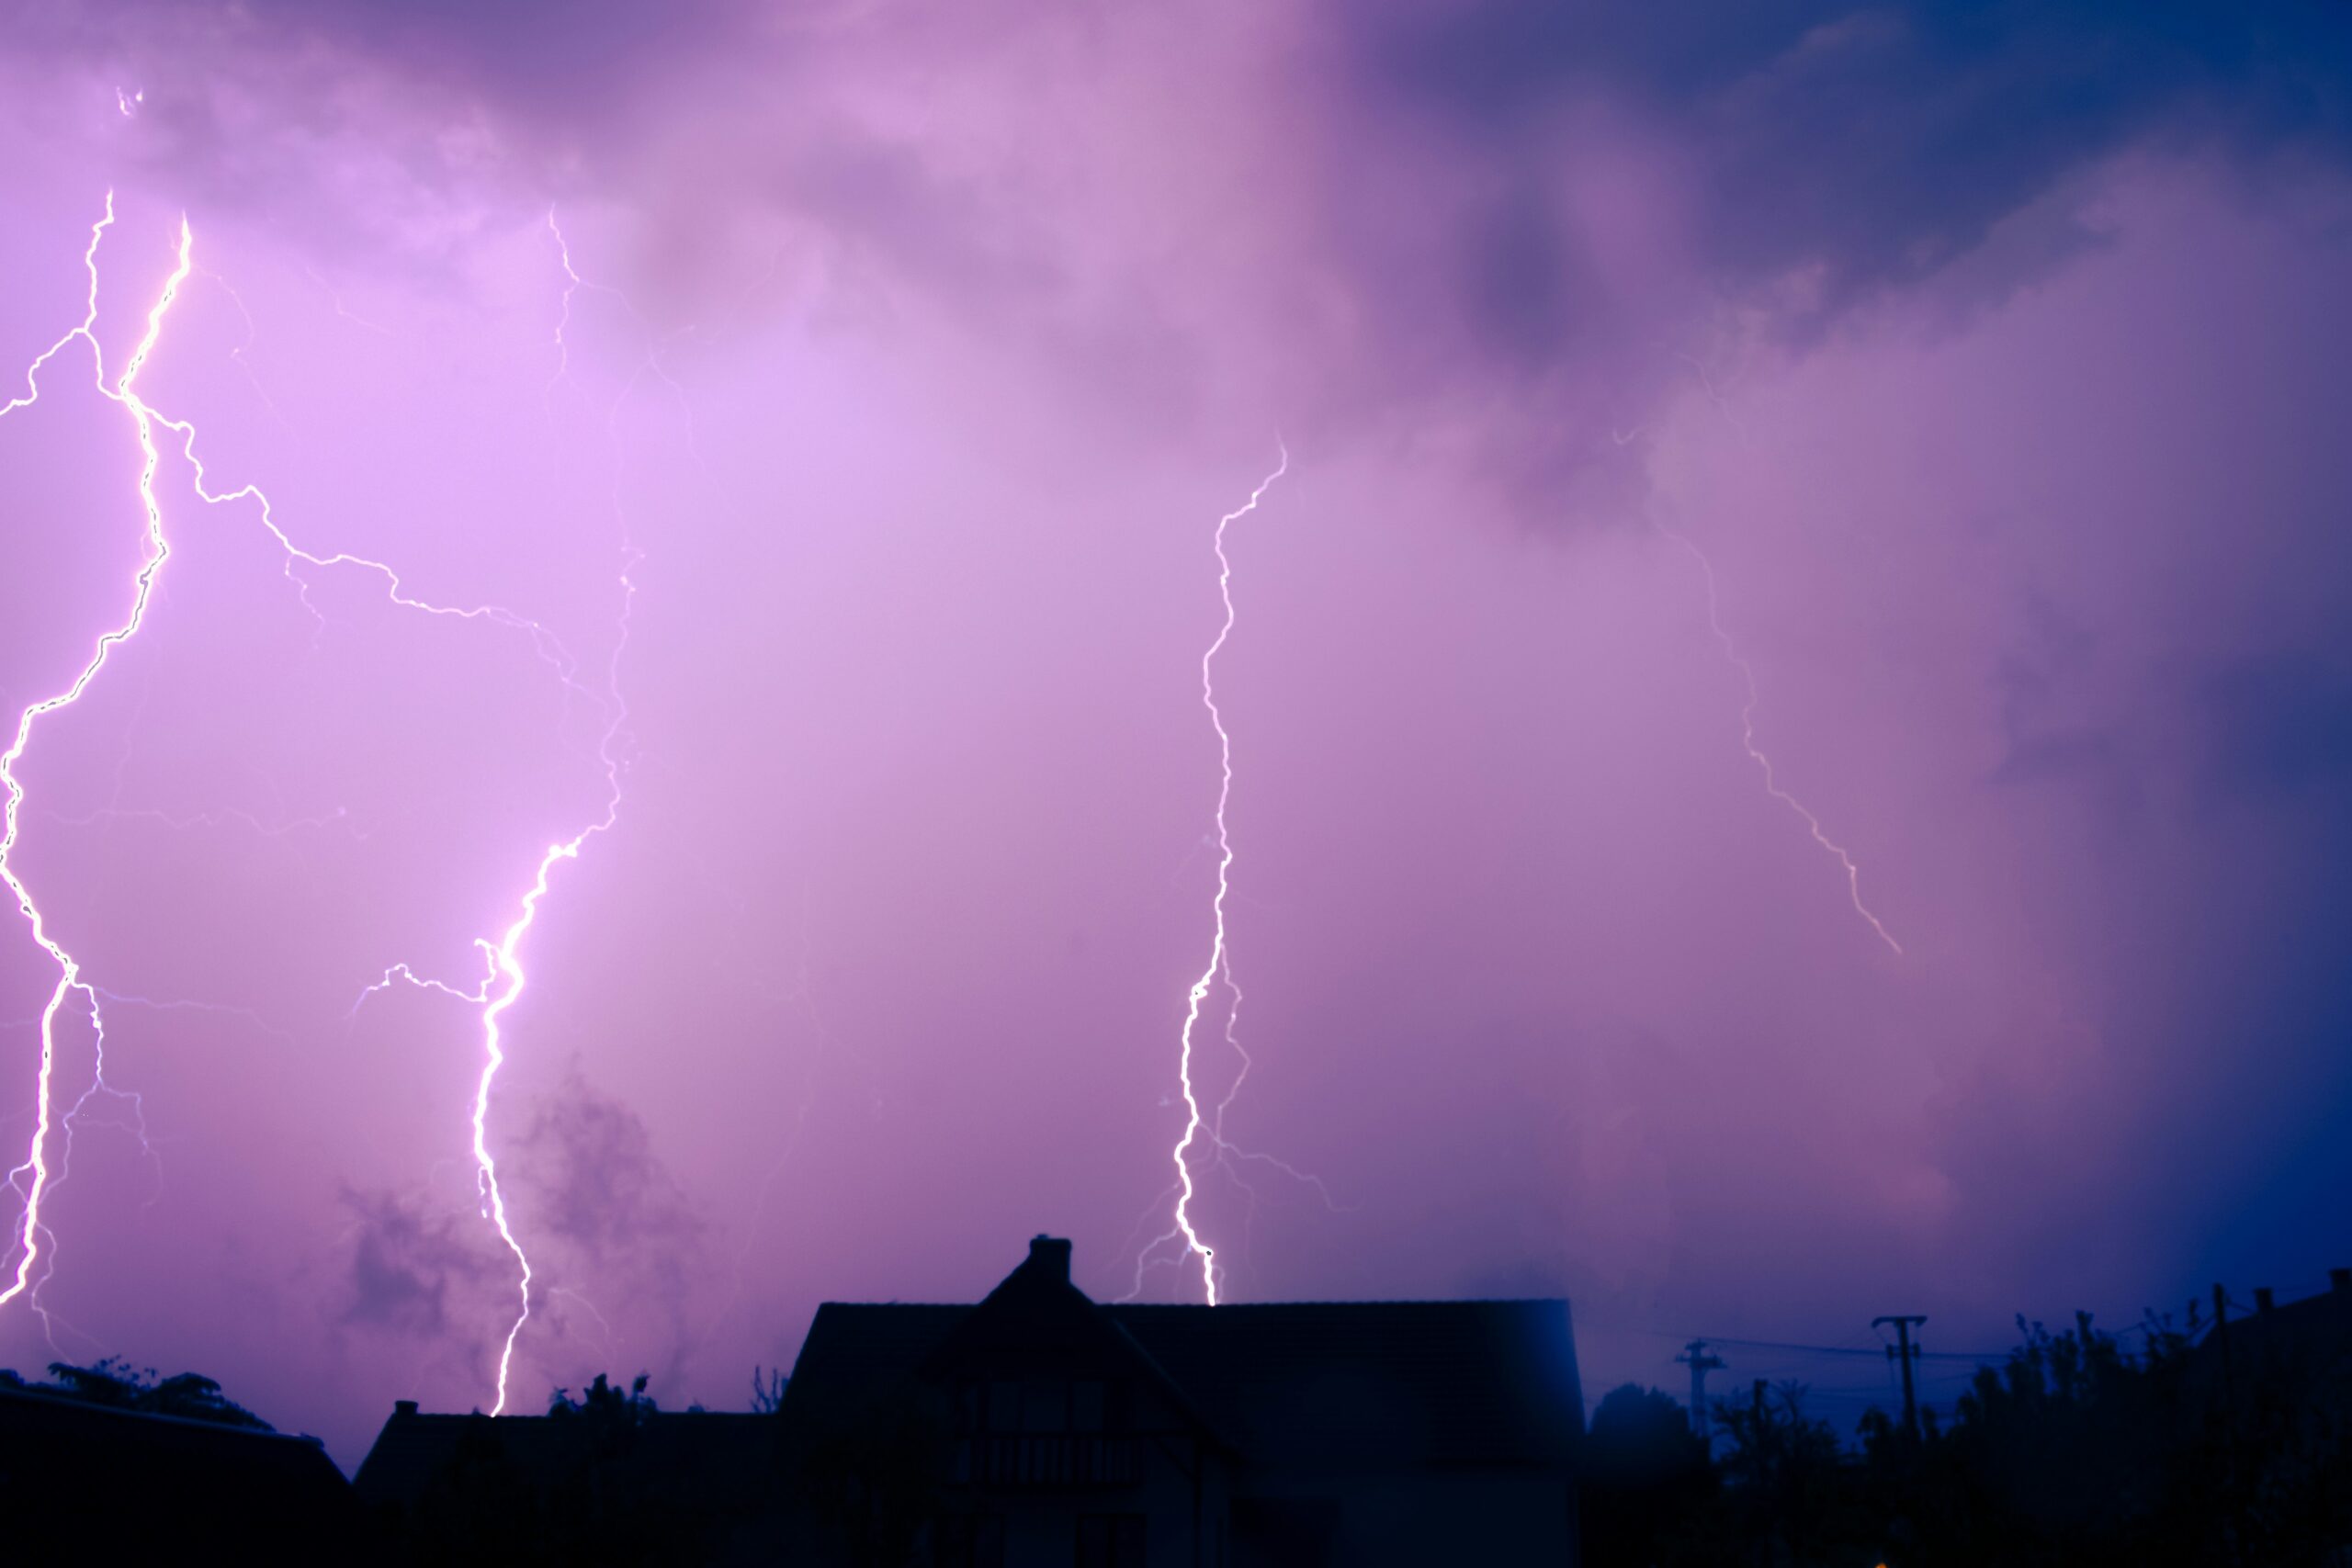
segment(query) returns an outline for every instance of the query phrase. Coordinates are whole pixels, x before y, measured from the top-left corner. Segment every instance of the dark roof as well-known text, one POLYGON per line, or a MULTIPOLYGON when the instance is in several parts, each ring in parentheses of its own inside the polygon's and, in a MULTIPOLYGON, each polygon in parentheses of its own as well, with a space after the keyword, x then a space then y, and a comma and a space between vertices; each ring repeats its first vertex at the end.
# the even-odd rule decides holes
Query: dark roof
POLYGON ((19 1529, 92 1532, 78 1543, 85 1553, 96 1540, 112 1547, 183 1553, 281 1542, 343 1524, 352 1505, 350 1487, 316 1439, 193 1419, 124 1410, 32 1390, 0 1389, 0 1495, 39 1499, 40 1505, 17 1521, 19 1529))
POLYGON ((402 1407, 389 1419, 353 1481, 354 1490, 365 1504, 413 1504, 452 1471, 469 1438, 493 1443, 498 1456, 534 1484, 551 1488, 602 1460, 606 1472, 617 1461, 629 1487, 677 1496, 724 1499, 731 1507, 763 1494, 774 1484, 775 1419, 752 1413, 652 1413, 627 1435, 625 1453, 598 1455, 598 1445, 611 1437, 592 1416, 503 1416, 423 1414, 402 1407))
POLYGON ((2352 1280, 2327 1292, 2229 1319, 2224 1333, 2209 1331, 2199 1346, 2204 1359, 2218 1364, 2225 1348, 2230 1361, 2258 1371, 2267 1365, 2308 1378, 2352 1369, 2352 1280))
POLYGON ((1515 1467, 1566 1464, 1582 1430, 1582 1401, 1566 1301, 1383 1302, 1173 1306, 1109 1305, 1102 1310, 1132 1334, 1238 1448, 1253 1458, 1337 1466, 1515 1467))
POLYGON ((1037 1278, 1011 1299, 1004 1292, 1034 1272, 1034 1256, 980 1306, 829 1303, 820 1307, 786 1391, 787 1423, 829 1422, 922 1376, 945 1376, 959 1351, 1052 1333, 1083 1354, 1113 1339, 1135 1348, 1135 1361, 1219 1438, 1253 1462, 1282 1467, 1547 1467, 1566 1464, 1582 1431, 1582 1402, 1566 1301, 1380 1302, 1208 1306, 1096 1305, 1066 1283, 1037 1278), (1024 1303, 1038 1310, 1006 1323, 1003 1306, 1024 1303))
POLYGON ((955 1327, 975 1310, 969 1305, 824 1303, 818 1308, 786 1388, 784 1411, 789 1428, 832 1425, 914 1382, 916 1370, 942 1346, 955 1327))

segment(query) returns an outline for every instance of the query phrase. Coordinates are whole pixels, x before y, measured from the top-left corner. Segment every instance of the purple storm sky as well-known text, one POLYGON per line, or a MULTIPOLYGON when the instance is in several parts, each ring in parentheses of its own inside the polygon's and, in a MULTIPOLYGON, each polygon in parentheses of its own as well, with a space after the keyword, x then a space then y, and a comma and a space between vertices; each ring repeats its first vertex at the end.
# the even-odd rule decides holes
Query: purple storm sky
MULTIPOLYGON (((2127 1321, 2221 1279, 2297 1292, 2349 1261, 2352 787, 2352 210, 2346 24, 2326 7, 2020 7, 1441 3, 456 6, 253 3, 0 7, 0 367, 7 384, 84 314, 87 237, 113 190, 95 334, 119 376, 191 224, 193 260, 137 393, 195 430, 212 491, 256 484, 305 549, 387 560, 421 600, 506 606, 577 658, 573 690, 514 626, 402 609, 364 569, 288 567, 251 500, 204 505, 170 443, 154 481, 170 553, 141 630, 26 749, 16 870, 109 1007, 104 1095, 78 1012, 59 1027, 51 1139, 41 1289, 0 1306, 0 1366, 103 1357, 198 1371, 354 1462, 395 1397, 488 1407, 516 1271, 480 1208, 469 1118, 482 1058, 480 1010, 428 989, 365 990, 396 963, 470 987, 545 853, 603 808, 597 704, 616 648, 626 790, 616 826, 552 874, 485 1130, 538 1284, 514 1364, 518 1408, 600 1371, 649 1372, 663 1403, 742 1404, 753 1364, 788 1363, 820 1299, 974 1299, 1040 1230, 1074 1237, 1080 1284, 1116 1296, 1169 1217, 1184 993, 1208 956, 1217 761, 1199 662, 1221 619, 1212 532, 1289 448, 1290 470, 1227 536, 1238 622, 1216 670, 1235 761, 1228 929, 1251 1067, 1227 1133, 1262 1159, 1202 1170, 1194 1214, 1237 1299, 1567 1293, 1590 1388, 1673 1378, 1689 1334, 1864 1346, 1874 1314, 1927 1311, 1930 1348, 1997 1347, 2013 1314, 2127 1321), (1742 745, 1746 682, 1711 630, 1705 574, 1703 551, 1778 780, 1849 853, 1894 953, 1742 745)), ((136 427, 71 344, 0 425, 0 718, 60 690, 127 610, 143 545, 136 427)), ((0 939, 0 1153, 25 1156, 52 965, 12 909, 0 939)), ((1211 1102, 1235 1073, 1214 1009, 1195 1057, 1211 1102)), ((1862 1361, 1821 1407, 1843 1423, 1882 1370, 1862 1361)), ((1157 1267, 1147 1297, 1197 1300, 1200 1272, 1157 1267)))

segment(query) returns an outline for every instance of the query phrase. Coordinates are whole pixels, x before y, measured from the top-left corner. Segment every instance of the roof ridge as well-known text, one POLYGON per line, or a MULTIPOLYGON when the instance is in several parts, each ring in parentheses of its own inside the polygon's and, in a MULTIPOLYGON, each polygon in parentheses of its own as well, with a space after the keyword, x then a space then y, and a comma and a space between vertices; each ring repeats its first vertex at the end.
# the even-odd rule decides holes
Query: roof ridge
POLYGON ((234 1423, 136 1409, 78 1398, 71 1394, 29 1386, 21 1388, 0 1387, 0 1398, 17 1397, 48 1405, 104 1416, 122 1417, 211 1432, 223 1432, 254 1438, 274 1438, 299 1445, 324 1449, 323 1439, 310 1434, 282 1431, 267 1427, 248 1427, 234 1423))
POLYGON ((1512 1307, 1568 1307, 1571 1303, 1567 1297, 1508 1297, 1504 1298, 1396 1298, 1318 1299, 1270 1302, 1222 1302, 1214 1307, 1195 1303, 1100 1303, 1105 1310, 1231 1314, 1252 1311, 1310 1308, 1407 1307, 1412 1308, 1512 1307))

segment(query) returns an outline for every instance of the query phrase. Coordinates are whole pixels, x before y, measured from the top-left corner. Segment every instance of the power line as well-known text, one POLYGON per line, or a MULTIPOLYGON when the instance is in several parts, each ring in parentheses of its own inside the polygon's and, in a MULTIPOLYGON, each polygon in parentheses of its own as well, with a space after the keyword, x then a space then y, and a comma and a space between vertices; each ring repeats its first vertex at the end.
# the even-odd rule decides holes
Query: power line
MULTIPOLYGON (((1874 1359, 1883 1359, 1885 1353, 1884 1342, 1871 1348, 1809 1345, 1791 1342, 1753 1340, 1715 1335, 1704 1336, 1709 1344, 1744 1348, 1772 1350, 1817 1355, 1868 1357, 1874 1359)), ((1926 1359, 1974 1362, 1978 1364, 2006 1362, 2011 1354, 2007 1349, 1996 1352, 1930 1351, 1920 1352, 1926 1359)))

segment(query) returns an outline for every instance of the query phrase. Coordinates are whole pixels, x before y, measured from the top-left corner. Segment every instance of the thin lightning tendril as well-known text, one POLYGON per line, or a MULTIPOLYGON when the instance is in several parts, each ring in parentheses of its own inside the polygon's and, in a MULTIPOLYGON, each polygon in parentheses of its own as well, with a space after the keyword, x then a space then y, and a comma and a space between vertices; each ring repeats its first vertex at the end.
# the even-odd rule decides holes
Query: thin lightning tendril
MULTIPOLYGON (((1895 955, 1902 956, 1905 950, 1860 897, 1859 867, 1848 851, 1828 837, 1816 815, 1778 784, 1774 763, 1756 743, 1755 716, 1760 698, 1753 666, 1740 652, 1721 619, 1717 580, 1711 560, 1690 538, 1652 519, 1652 530, 1688 555, 1699 567, 1704 586, 1709 627, 1725 660, 1739 673, 1747 694, 1741 711, 1742 746, 1762 773, 1767 793, 1804 820, 1814 840, 1844 867, 1852 907, 1895 955)), ((1693 372, 1712 407, 1744 442, 1749 434, 1713 379, 1706 363, 1688 353, 1678 353, 1675 356, 1693 372)), ((1647 427, 1638 424, 1632 432, 1611 431, 1612 441, 1622 449, 1639 437, 1647 427)))
POLYGON ((1894 954, 1903 955, 1904 948, 1860 897, 1859 866, 1848 851, 1828 837, 1816 815, 1778 784, 1772 759, 1757 745, 1755 718, 1760 697, 1753 667, 1741 653, 1720 618, 1718 582, 1710 559, 1689 537, 1654 522, 1655 531, 1689 555, 1699 567, 1703 581, 1709 628, 1726 660, 1740 674, 1747 693, 1741 715, 1743 748, 1763 774, 1767 793, 1804 820, 1815 842, 1844 867, 1851 906, 1894 954))

